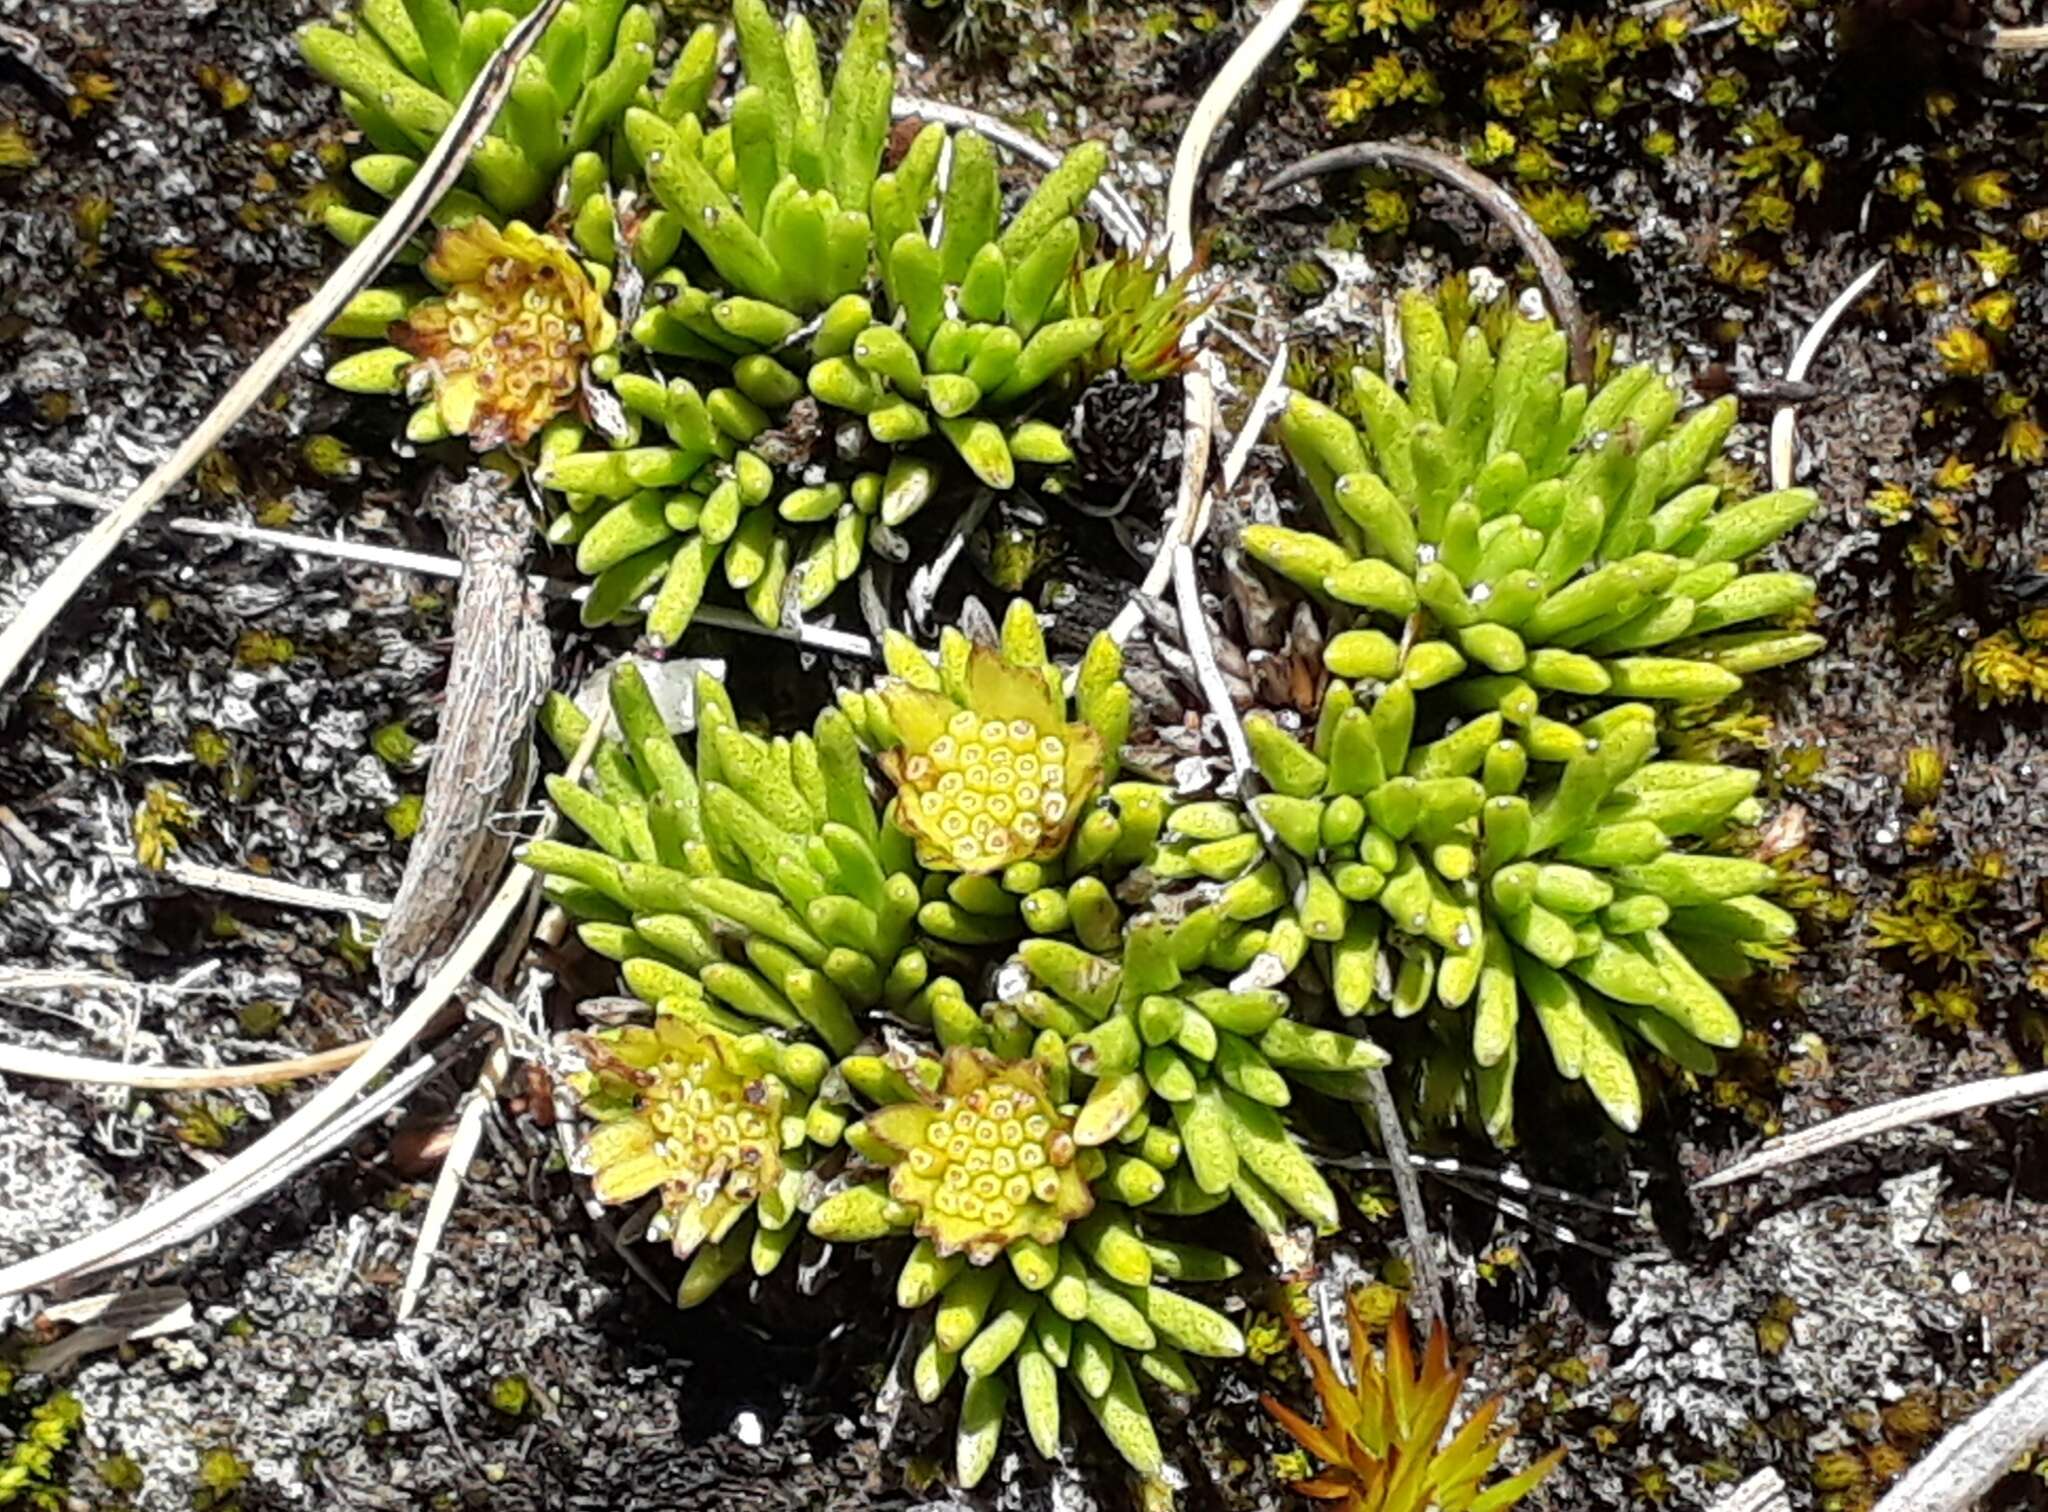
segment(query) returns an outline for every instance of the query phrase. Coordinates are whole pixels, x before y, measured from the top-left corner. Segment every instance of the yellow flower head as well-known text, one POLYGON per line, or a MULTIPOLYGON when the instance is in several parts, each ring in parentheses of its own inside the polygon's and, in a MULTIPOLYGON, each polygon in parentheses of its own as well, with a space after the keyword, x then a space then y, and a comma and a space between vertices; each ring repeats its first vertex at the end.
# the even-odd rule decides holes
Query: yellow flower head
POLYGON ((973 646, 965 677, 965 701, 898 680, 887 681, 877 692, 900 743, 880 756, 883 769, 899 789, 895 822, 916 841, 919 862, 928 869, 991 874, 1016 861, 1052 858, 1063 849, 1087 801, 1104 776, 1104 743, 1092 725, 1068 721, 1043 668, 1015 666, 991 648, 973 646))
POLYGON ((585 1111, 598 1121, 579 1154, 577 1167, 588 1174, 599 1201, 623 1204, 660 1189, 663 1222, 678 1256, 688 1256, 704 1242, 718 1240, 782 1174, 784 1088, 778 1080, 755 1067, 734 1037, 664 1012, 649 1026, 634 1026, 577 1041, 590 1067, 572 1082, 585 1111))
POLYGON ((1059 1241, 1069 1225, 1092 1211, 1094 1198, 1075 1165, 1079 1151, 1070 1122, 1049 1099, 1036 1061, 1005 1062, 981 1050, 960 1046, 947 1052, 941 1086, 927 1101, 893 1104, 869 1116, 867 1130, 903 1157, 890 1168, 889 1195, 918 1213, 915 1229, 942 1257, 964 1252, 974 1264, 989 1264, 1012 1242, 1027 1238, 1048 1246, 1059 1241))
POLYGON ((617 330, 600 292, 566 244, 515 221, 502 230, 480 216, 443 231, 424 269, 446 294, 423 303, 390 329, 391 341, 418 359, 409 377, 430 380, 439 416, 450 434, 467 434, 478 450, 530 440, 547 421, 576 405, 587 360, 612 346, 617 330))

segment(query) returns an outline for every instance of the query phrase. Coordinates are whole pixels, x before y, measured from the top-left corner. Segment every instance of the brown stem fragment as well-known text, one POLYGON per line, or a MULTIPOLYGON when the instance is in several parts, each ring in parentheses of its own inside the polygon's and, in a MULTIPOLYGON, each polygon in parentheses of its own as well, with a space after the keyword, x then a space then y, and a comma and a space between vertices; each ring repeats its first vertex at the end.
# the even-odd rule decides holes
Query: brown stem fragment
POLYGON ((325 1075, 348 1066, 364 1054, 371 1042, 367 1040, 289 1059, 211 1067, 122 1062, 20 1046, 0 1045, 0 1073, 77 1084, 124 1086, 152 1090, 189 1091, 265 1086, 325 1075))
POLYGON ((1592 333, 1559 252, 1529 214, 1508 191, 1457 158, 1431 148, 1406 143, 1369 141, 1321 151, 1286 167, 1262 185, 1266 195, 1314 177, 1365 168, 1401 168, 1418 172, 1470 195, 1511 234, 1534 267, 1546 300, 1569 340, 1572 381, 1591 384, 1594 368, 1592 333))
POLYGON ((441 727, 426 785, 422 821, 375 955, 387 997, 397 997, 423 968, 431 968, 468 923, 478 902, 496 886, 514 837, 495 822, 498 815, 523 806, 534 779, 531 727, 550 682, 553 656, 544 621, 544 601, 526 573, 533 534, 523 501, 503 475, 479 469, 438 491, 463 571, 441 727))

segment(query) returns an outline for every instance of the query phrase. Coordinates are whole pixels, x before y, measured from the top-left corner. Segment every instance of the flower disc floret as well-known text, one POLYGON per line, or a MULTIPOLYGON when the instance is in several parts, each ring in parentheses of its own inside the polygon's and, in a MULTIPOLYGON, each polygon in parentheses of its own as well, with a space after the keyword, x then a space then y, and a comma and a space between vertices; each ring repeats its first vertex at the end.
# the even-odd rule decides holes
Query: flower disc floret
POLYGON ((1103 774, 1103 742, 1092 726, 1066 721, 1040 670, 1011 666, 996 652, 977 645, 968 666, 967 702, 898 681, 885 684, 878 693, 901 744, 881 756, 883 769, 899 788, 896 820, 917 843, 919 861, 928 868, 978 873, 996 872, 1012 863, 1059 855, 1103 774))
POLYGON ((576 406, 588 359, 612 345, 615 329, 598 289, 565 244, 516 222, 502 230, 479 217, 443 232, 424 269, 446 293, 423 303, 390 330, 393 343, 416 358, 407 382, 430 385, 441 421, 451 434, 466 434, 477 449, 530 441, 550 419, 576 406))
POLYGON ((685 1257, 704 1242, 719 1240, 762 1194, 782 1179, 784 1088, 771 1076, 754 1073, 731 1037, 664 1013, 650 1026, 633 1026, 579 1042, 590 1068, 576 1088, 586 1111, 598 1120, 578 1158, 600 1202, 625 1203, 660 1189, 664 1216, 677 1254, 685 1257))
POLYGON ((947 1053, 942 1084, 929 1102, 895 1104, 869 1117, 869 1131, 903 1157, 890 1168, 889 1195, 918 1212, 915 1228, 942 1257, 965 1252, 975 1264, 989 1264, 1008 1244, 1024 1238, 1048 1245, 1059 1242, 1070 1224, 1091 1212, 1095 1199, 1075 1166, 1079 1151, 1069 1121, 1047 1097, 1042 1070, 1033 1062, 1004 1062, 985 1052, 961 1046, 947 1053))

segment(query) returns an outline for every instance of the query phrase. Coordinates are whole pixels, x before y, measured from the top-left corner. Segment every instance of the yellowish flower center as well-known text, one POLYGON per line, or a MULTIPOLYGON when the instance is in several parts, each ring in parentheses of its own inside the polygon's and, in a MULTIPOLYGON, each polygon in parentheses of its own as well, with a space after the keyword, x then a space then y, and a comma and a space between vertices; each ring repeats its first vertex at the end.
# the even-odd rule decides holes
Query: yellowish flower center
POLYGON ((458 288, 449 294, 449 335, 454 348, 442 362, 449 371, 477 370, 481 380, 518 397, 537 389, 565 396, 574 392, 582 356, 582 333, 571 301, 562 293, 558 271, 545 263, 538 268, 509 257, 495 259, 481 284, 458 288))
POLYGON ((1077 1149, 1067 1128, 1046 1103, 1023 1089, 999 1083, 989 1083, 947 1103, 896 1170, 912 1179, 900 1182, 899 1200, 920 1201, 940 1215, 1000 1232, 1012 1229, 1033 1203, 1052 1205, 1061 1197, 1059 1171, 1073 1161, 1077 1149))
POLYGON ((670 1170, 673 1179, 691 1187, 698 1201, 707 1201, 721 1189, 738 1200, 755 1195, 779 1174, 780 1148, 779 1112, 764 1082, 740 1077, 709 1054, 677 1055, 667 1057, 648 1070, 655 1080, 641 1089, 638 1102, 647 1125, 656 1137, 653 1152, 670 1170))
POLYGON ((528 441, 546 422, 575 404, 587 360, 610 341, 609 321, 596 290, 563 242, 516 225, 503 233, 485 223, 472 222, 445 232, 428 269, 447 286, 442 298, 424 302, 392 330, 392 339, 420 360, 420 370, 432 377, 437 405, 450 432, 469 435, 477 447, 528 441))
POLYGON ((1068 746, 1059 734, 1043 731, 1028 721, 985 719, 964 708, 950 718, 945 733, 903 763, 902 779, 907 801, 917 804, 921 831, 936 838, 962 869, 987 869, 1030 856, 1044 835, 1059 828, 1070 812, 1065 786, 1068 746))

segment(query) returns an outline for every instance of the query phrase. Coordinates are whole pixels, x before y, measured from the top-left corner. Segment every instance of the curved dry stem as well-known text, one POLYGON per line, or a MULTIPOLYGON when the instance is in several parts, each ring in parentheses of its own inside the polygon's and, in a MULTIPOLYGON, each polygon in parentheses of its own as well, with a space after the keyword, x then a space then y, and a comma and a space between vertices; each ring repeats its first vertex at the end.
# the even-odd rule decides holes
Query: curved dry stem
POLYGON ((1507 229, 1534 266, 1548 305, 1569 339, 1571 379, 1590 384, 1594 373, 1593 332, 1578 300, 1569 275, 1556 248, 1511 193, 1459 159, 1431 148, 1399 142, 1360 142, 1314 154, 1280 171, 1261 187, 1268 194, 1313 177, 1371 167, 1403 168, 1424 174, 1472 196, 1484 210, 1507 229))
MULTIPOLYGON (((982 112, 970 108, 900 93, 895 95, 892 110, 896 120, 914 118, 936 122, 952 129, 971 129, 992 142, 1046 169, 1056 167, 1064 155, 1024 132, 982 112)), ((1091 191, 1088 203, 1114 237, 1128 250, 1137 251, 1147 239, 1146 223, 1116 185, 1105 178, 1091 191)))
POLYGON ((507 36, 474 83, 414 177, 371 230, 220 399, 211 412, 121 503, 82 536, 0 632, 0 690, 4 688, 58 615, 134 527, 197 466, 398 251, 436 203, 454 185, 510 91, 518 66, 560 9, 564 0, 542 0, 507 36))
POLYGON ((2033 1367, 1983 1409, 1948 1433, 1922 1460, 1894 1484, 1874 1512, 1968 1512, 1985 1504, 1983 1500, 2006 1475, 2019 1457, 2048 1438, 2048 1361, 2033 1367))
MULTIPOLYGON (((1803 383, 1817 354, 1847 311, 1886 267, 1882 258, 1853 280, 1825 309, 1801 339, 1783 374, 1787 383, 1803 383)), ((1769 453, 1773 488, 1781 490, 1792 486, 1796 447, 1796 403, 1785 403, 1774 412, 1770 436, 1769 453)))
POLYGON ((1746 1180, 1875 1135, 2008 1102, 2048 1096, 2048 1070, 2018 1076, 1988 1078, 1863 1109, 1780 1137, 1749 1157, 1693 1184, 1693 1191, 1704 1191, 1746 1180))
POLYGON ((1197 103, 1177 148, 1168 190, 1167 221, 1170 272, 1179 273, 1194 261, 1193 202, 1203 163, 1213 140, 1237 100, 1304 10, 1304 0, 1277 0, 1227 59, 1197 103))
POLYGON ((1990 51, 2011 52, 2024 52, 2048 49, 2048 26, 2007 27, 1992 25, 1970 30, 1947 29, 1950 35, 1966 45, 1990 51))
POLYGON ((147 1090, 194 1091, 263 1086, 326 1075, 349 1066, 359 1059, 375 1041, 367 1040, 317 1053, 274 1061, 212 1067, 130 1063, 18 1046, 0 1045, 0 1073, 78 1084, 123 1086, 147 1090))
POLYGON ((253 1176, 131 1249, 113 1253, 101 1269, 133 1263, 155 1251, 203 1239, 225 1220, 255 1204, 299 1173, 328 1158, 455 1064, 473 1048, 478 1037, 475 1025, 438 1041, 429 1051, 396 1071, 322 1127, 307 1141, 282 1150, 253 1176))
MULTIPOLYGON (((1277 0, 1232 52, 1198 102, 1177 149, 1169 183, 1166 231, 1169 273, 1178 275, 1194 263, 1193 208, 1196 188, 1210 144, 1238 98, 1301 13, 1304 0, 1277 0)), ((1144 619, 1139 600, 1162 598, 1174 573, 1176 549, 1195 546, 1205 531, 1208 517, 1206 489, 1218 415, 1216 393, 1221 367, 1212 354, 1203 352, 1183 375, 1183 444, 1178 490, 1138 596, 1119 611, 1107 632, 1121 644, 1144 619)), ((1198 341, 1207 316, 1192 323, 1183 340, 1198 341)), ((1256 410, 1247 427, 1258 428, 1256 410)))

